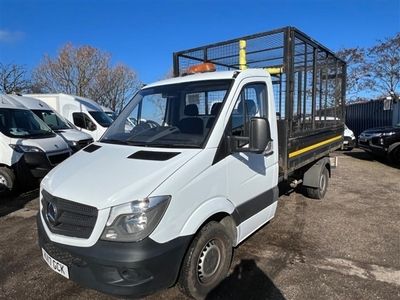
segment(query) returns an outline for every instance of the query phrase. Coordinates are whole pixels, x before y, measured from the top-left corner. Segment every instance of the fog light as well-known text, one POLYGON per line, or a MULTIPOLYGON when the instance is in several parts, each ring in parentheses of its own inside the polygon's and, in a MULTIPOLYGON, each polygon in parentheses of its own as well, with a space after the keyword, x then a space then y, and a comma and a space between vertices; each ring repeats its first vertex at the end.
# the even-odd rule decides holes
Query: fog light
POLYGON ((112 239, 117 239, 118 235, 116 231, 112 229, 108 229, 105 234, 105 236, 107 239, 114 240, 112 239))
POLYGON ((128 281, 136 283, 143 283, 149 281, 153 279, 153 276, 147 271, 142 269, 138 269, 128 268, 126 269, 120 270, 120 274, 122 278, 128 281))

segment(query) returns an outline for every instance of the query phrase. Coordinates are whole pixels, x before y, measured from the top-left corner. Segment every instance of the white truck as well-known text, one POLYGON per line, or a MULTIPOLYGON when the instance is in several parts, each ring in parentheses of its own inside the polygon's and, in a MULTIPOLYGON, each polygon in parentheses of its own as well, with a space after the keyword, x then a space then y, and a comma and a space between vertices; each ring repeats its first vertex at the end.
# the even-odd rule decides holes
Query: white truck
POLYGON ((63 138, 71 148, 72 152, 76 152, 90 144, 94 141, 92 137, 88 134, 79 130, 60 115, 52 108, 44 102, 38 99, 24 96, 14 95, 8 95, 29 109, 48 125, 52 130, 63 138))
POLYGON ((25 96, 36 98, 41 100, 50 106, 60 114, 84 132, 90 134, 95 141, 99 140, 106 130, 112 123, 112 119, 106 115, 101 106, 94 101, 93 100, 81 97, 62 93, 56 94, 26 94, 25 96))
POLYGON ((4 95, 0 95, 0 193, 11 192, 15 187, 17 182, 25 186, 45 176, 49 170, 70 156, 70 151, 69 147, 63 139, 57 135, 39 118, 28 109, 10 96, 4 95))
POLYGON ((344 128, 343 121, 345 64, 327 49, 296 29, 290 27, 180 52, 174 54, 174 78, 147 85, 137 93, 100 140, 82 150, 48 174, 41 184, 38 220, 39 242, 44 259, 54 271, 87 287, 111 294, 135 296, 142 296, 178 283, 184 293, 195 298, 203 298, 223 280, 229 270, 234 248, 275 216, 279 191, 278 182, 286 182, 292 186, 301 184, 309 197, 321 199, 326 193, 331 172, 329 153, 341 146, 344 128), (131 129, 126 126, 127 120, 138 120, 131 129))

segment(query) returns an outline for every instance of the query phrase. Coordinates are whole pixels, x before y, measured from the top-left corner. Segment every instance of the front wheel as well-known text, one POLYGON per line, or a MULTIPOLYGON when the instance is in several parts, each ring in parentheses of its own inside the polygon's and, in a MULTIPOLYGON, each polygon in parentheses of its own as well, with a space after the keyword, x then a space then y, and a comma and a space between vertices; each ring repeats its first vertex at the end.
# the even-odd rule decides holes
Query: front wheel
POLYGON ((318 183, 319 187, 306 187, 306 195, 310 198, 316 199, 320 199, 324 198, 325 195, 328 187, 329 175, 328 168, 324 167, 321 172, 319 176, 318 183))
POLYGON ((6 167, 0 167, 0 193, 4 193, 3 194, 13 191, 13 190, 15 186, 15 177, 14 172, 10 169, 6 167))
POLYGON ((204 226, 198 233, 192 242, 186 254, 183 264, 179 280, 179 286, 183 293, 196 299, 204 299, 226 276, 230 267, 232 256, 232 242, 223 225, 217 222, 213 221, 204 226))
POLYGON ((400 166, 400 146, 397 146, 396 148, 392 150, 389 154, 390 161, 395 164, 400 166))

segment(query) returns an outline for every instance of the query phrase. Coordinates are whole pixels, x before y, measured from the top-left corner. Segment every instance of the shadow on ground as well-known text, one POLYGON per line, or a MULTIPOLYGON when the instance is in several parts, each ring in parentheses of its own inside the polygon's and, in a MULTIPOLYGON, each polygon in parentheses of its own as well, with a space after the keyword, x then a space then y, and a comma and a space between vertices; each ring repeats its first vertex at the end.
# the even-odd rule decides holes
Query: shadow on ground
POLYGON ((393 163, 387 158, 383 156, 374 155, 360 149, 355 149, 357 150, 343 152, 344 155, 352 157, 360 160, 367 161, 376 161, 381 163, 385 165, 396 169, 400 169, 400 166, 393 163))
POLYGON ((260 269, 259 269, 254 260, 250 259, 244 259, 237 265, 232 273, 220 284, 212 291, 206 297, 207 300, 216 299, 261 299, 284 300, 285 298, 279 289, 275 285, 271 279, 260 269))
POLYGON ((38 197, 39 193, 39 191, 36 187, 36 189, 28 191, 22 192, 16 192, 11 195, 5 196, 7 195, 0 195, 0 217, 2 217, 22 208, 29 202, 38 197))

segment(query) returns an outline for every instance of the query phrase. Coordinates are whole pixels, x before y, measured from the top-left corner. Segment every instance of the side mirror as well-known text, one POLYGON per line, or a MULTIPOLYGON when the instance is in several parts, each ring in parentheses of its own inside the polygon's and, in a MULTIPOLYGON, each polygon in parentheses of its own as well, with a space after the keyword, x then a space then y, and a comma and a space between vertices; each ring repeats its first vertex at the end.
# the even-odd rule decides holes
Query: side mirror
POLYGON ((96 125, 92 122, 91 121, 87 123, 88 130, 92 131, 96 130, 97 126, 96 128, 96 125))
POLYGON ((250 121, 250 133, 249 148, 250 152, 252 152, 260 154, 264 152, 268 145, 272 141, 271 136, 269 121, 265 118, 257 117, 253 117, 250 121))

